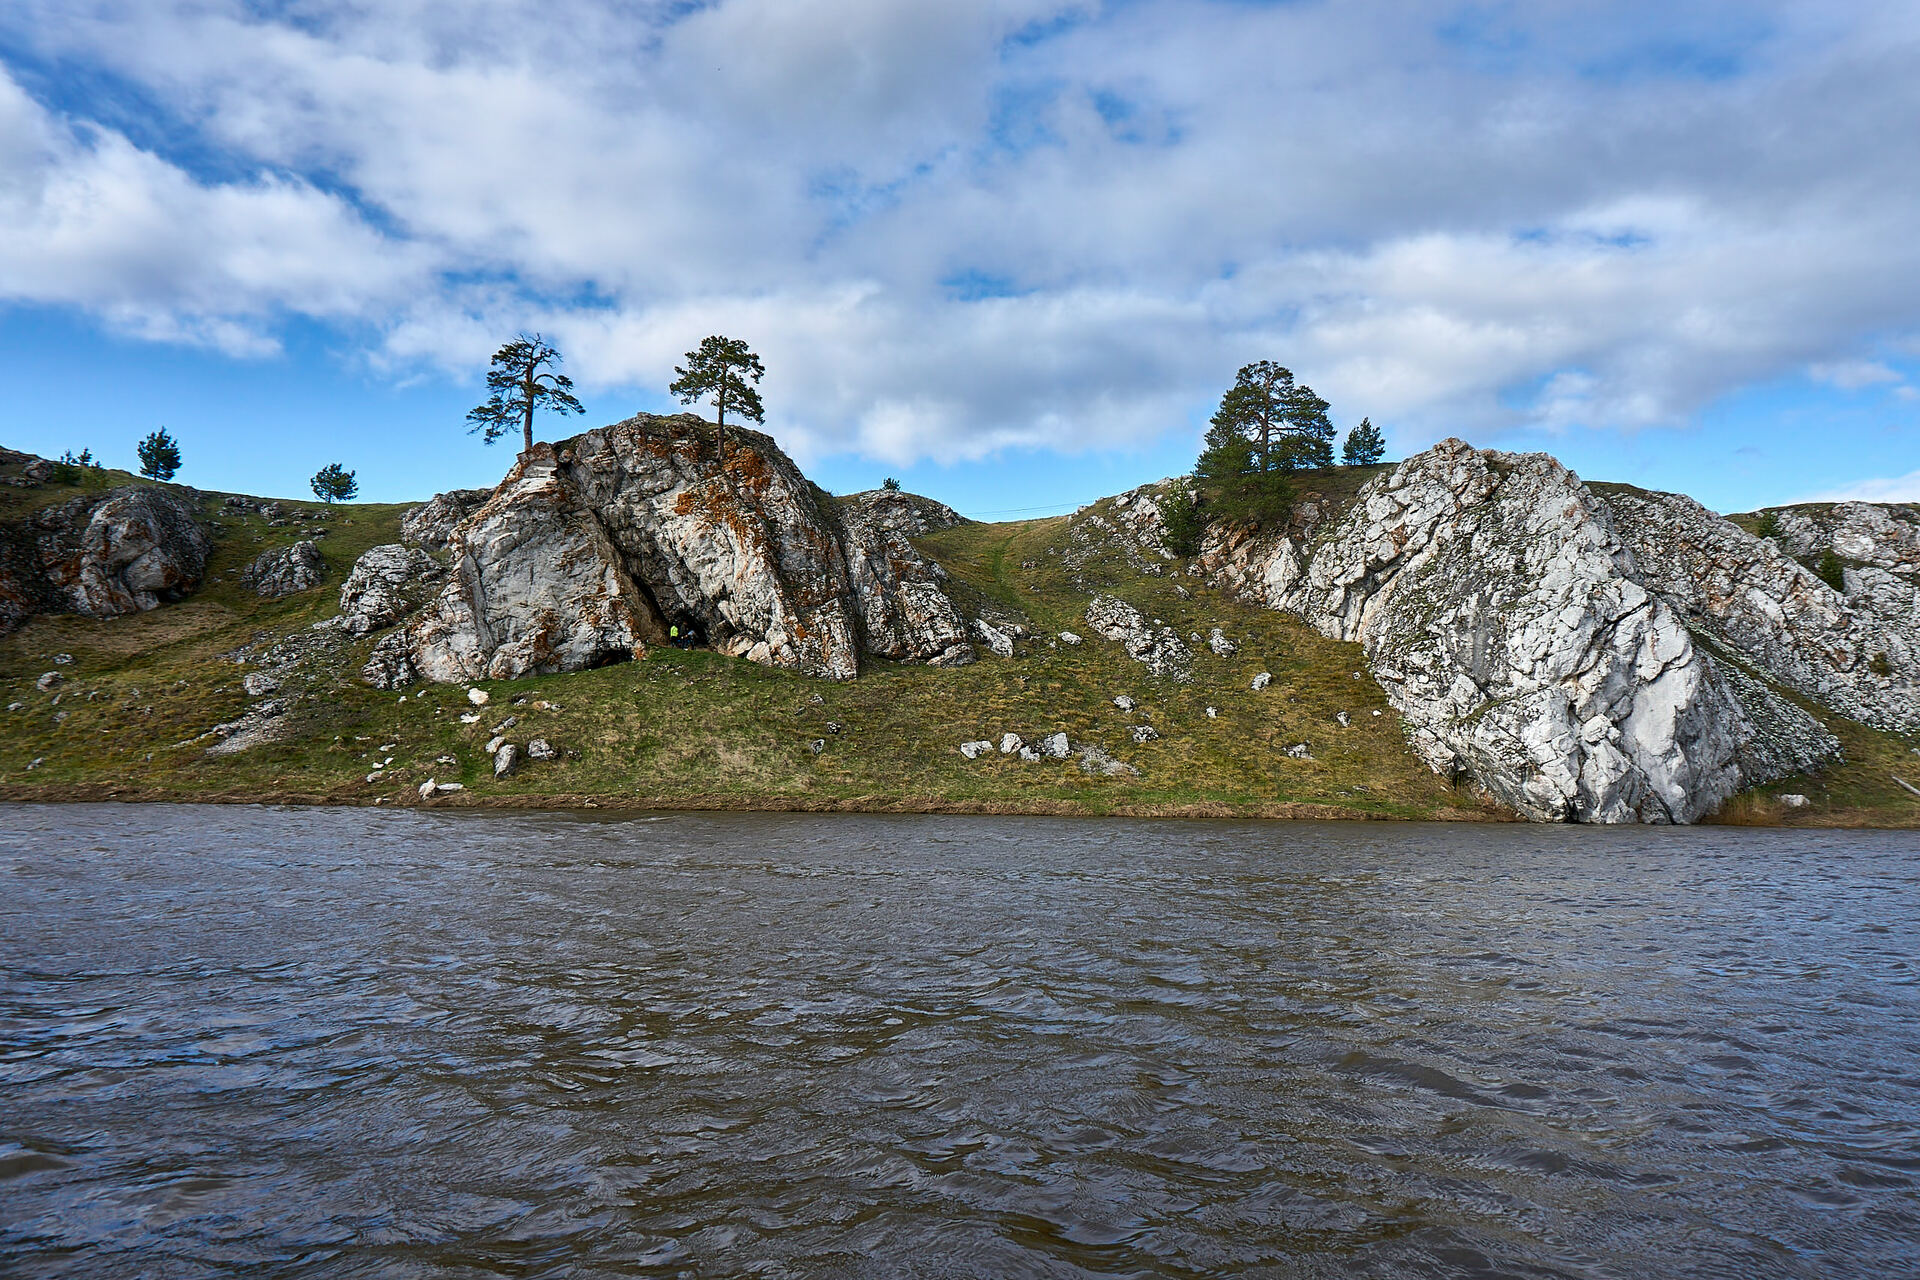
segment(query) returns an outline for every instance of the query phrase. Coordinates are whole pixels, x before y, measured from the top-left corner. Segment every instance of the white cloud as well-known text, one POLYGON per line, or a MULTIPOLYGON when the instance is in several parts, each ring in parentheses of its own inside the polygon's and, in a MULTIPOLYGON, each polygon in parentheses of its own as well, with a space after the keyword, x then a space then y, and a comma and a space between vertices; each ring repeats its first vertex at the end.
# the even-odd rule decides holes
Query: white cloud
POLYGON ((1811 502, 1835 502, 1850 501, 1892 503, 1907 503, 1920 502, 1920 469, 1902 476, 1870 479, 1847 486, 1822 492, 1804 500, 1811 502))
POLYGON ((723 0, 691 8, 664 0, 490 0, 454 9, 424 0, 307 0, 279 15, 233 0, 19 0, 0 21, 21 63, 0 101, 0 297, 84 306, 130 332, 245 351, 271 344, 276 316, 315 315, 371 334, 375 366, 472 368, 512 328, 537 326, 562 339, 577 377, 601 385, 663 386, 678 355, 709 331, 745 336, 767 360, 769 410, 801 453, 856 449, 890 462, 974 457, 1012 443, 1101 449, 1179 428, 1250 358, 1280 357, 1351 420, 1367 412, 1406 448, 1454 431, 1636 429, 1679 422, 1726 392, 1800 371, 1855 389, 1898 377, 1873 354, 1920 327, 1920 181, 1895 139, 1920 129, 1920 10, 1891 0, 1841 7, 1711 0, 1423 10, 1378 0, 1332 6, 1018 0, 946 5, 870 0, 723 0), (46 69, 76 64, 161 106, 153 137, 88 102, 26 97, 33 58, 46 69))

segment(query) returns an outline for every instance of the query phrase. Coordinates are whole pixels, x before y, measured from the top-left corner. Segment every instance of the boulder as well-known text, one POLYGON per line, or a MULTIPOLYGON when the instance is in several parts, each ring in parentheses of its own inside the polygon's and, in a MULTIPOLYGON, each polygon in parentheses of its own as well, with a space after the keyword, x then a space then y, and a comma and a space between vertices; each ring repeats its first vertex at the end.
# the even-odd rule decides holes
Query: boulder
POLYGON ((973 624, 974 634, 995 656, 1003 658, 1012 658, 1015 652, 1013 637, 983 619, 975 619, 973 624))
POLYGON ((1116 759, 1099 746, 1092 744, 1083 744, 1079 749, 1079 766, 1082 771, 1092 776, 1138 776, 1138 769, 1116 759))
POLYGON ((1437 772, 1473 781, 1524 816, 1540 820, 1690 822, 1710 814, 1740 788, 1812 766, 1838 749, 1819 723, 1750 676, 1695 643, 1682 615, 1637 580, 1637 563, 1617 531, 1612 510, 1550 456, 1486 453, 1450 439, 1369 482, 1351 506, 1302 537, 1219 528, 1210 532, 1201 562, 1221 585, 1250 600, 1297 614, 1328 636, 1361 643, 1416 752, 1437 772))
POLYGON ((200 584, 213 543, 186 499, 167 489, 130 486, 101 495, 84 495, 17 520, 0 523, 0 630, 10 629, 36 613, 72 613, 95 618, 107 618, 150 610, 188 595, 200 584))
POLYGON ((501 745, 492 752, 493 775, 496 779, 504 777, 513 772, 517 765, 519 756, 519 749, 515 744, 507 743, 501 745))
POLYGON ((1250 689, 1257 692, 1266 689, 1272 682, 1272 672, 1262 671, 1255 676, 1250 683, 1250 689))
POLYGON ((1210 651, 1217 656, 1226 657, 1235 655, 1238 651, 1238 646, 1226 637, 1222 628, 1214 626, 1210 631, 1207 641, 1210 651))
POLYGON ((968 640, 966 623, 939 584, 945 572, 916 549, 909 539, 964 522, 948 507, 914 495, 879 489, 840 502, 848 578, 859 607, 863 650, 871 656, 949 666, 964 665, 976 656, 968 640))
POLYGON ((1071 751, 1068 736, 1063 732, 1057 732, 1042 739, 1037 747, 1040 755, 1050 759, 1066 759, 1071 751))
POLYGON ((1129 695, 1117 695, 1112 699, 1113 705, 1124 712, 1131 712, 1137 704, 1129 695))
POLYGON ((961 744, 958 749, 963 756, 970 760, 976 759, 983 755, 991 754, 994 750, 994 744, 987 740, 973 740, 961 744))
POLYGON ((1058 633, 1059 641, 1070 646, 1076 646, 1082 643, 1082 638, 1078 635, 1070 631, 1062 631, 1058 633))
POLYGON ((535 737, 529 741, 527 748, 528 757, 533 760, 550 761, 557 758, 558 753, 544 737, 535 737))
POLYGON ((242 571, 241 582, 263 598, 272 599, 283 598, 309 589, 319 584, 326 576, 326 565, 313 540, 303 540, 286 547, 263 552, 242 571))
POLYGON ((1163 624, 1153 625, 1135 608, 1111 595, 1101 594, 1091 599, 1085 615, 1090 627, 1104 638, 1121 643, 1130 657, 1145 664, 1152 674, 1181 682, 1191 680, 1192 653, 1171 629, 1163 624))
POLYGON ((453 567, 443 590, 407 626, 411 665, 422 678, 442 684, 584 669, 633 657, 642 651, 639 620, 648 610, 601 524, 546 445, 522 457, 491 498, 454 531, 453 567))
POLYGON ((1142 724, 1133 726, 1130 731, 1132 740, 1135 744, 1142 744, 1156 740, 1161 737, 1151 725, 1142 724))

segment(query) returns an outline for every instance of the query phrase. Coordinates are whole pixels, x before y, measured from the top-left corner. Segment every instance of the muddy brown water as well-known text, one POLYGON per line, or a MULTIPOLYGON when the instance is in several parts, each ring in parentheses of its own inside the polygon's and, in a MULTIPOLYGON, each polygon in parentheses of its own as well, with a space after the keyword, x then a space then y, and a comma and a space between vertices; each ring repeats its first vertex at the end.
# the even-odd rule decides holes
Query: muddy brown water
POLYGON ((466 814, 228 807, 0 806, 0 1275, 89 1277, 870 1276, 1903 1276, 1920 1269, 1920 843, 1913 834, 810 815, 466 814))

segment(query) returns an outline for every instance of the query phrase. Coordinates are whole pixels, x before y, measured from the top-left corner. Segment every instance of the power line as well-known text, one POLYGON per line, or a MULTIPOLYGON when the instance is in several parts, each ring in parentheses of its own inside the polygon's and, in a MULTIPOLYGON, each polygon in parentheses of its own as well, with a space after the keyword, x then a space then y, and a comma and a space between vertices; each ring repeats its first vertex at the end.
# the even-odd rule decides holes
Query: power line
POLYGON ((1002 514, 1017 514, 1047 511, 1057 511, 1076 510, 1097 499, 1092 499, 1087 502, 1059 504, 1025 508, 1003 509, 974 512, 975 516, 1002 514))

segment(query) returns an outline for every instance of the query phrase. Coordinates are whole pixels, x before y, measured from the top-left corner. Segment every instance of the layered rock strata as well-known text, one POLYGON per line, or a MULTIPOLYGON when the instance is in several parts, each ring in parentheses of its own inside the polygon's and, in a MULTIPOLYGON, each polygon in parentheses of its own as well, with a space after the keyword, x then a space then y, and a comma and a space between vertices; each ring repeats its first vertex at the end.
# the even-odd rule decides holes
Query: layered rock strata
POLYGON ((1363 644, 1378 682, 1403 719, 1415 751, 1437 772, 1471 779, 1514 809, 1536 820, 1693 822, 1745 786, 1810 767, 1838 747, 1813 718, 1696 643, 1681 614, 1646 586, 1607 506, 1550 456, 1485 453, 1451 439, 1370 482, 1351 506, 1300 543, 1281 533, 1255 538, 1225 528, 1210 532, 1201 563, 1223 584, 1244 597, 1297 614, 1328 636, 1363 644))

